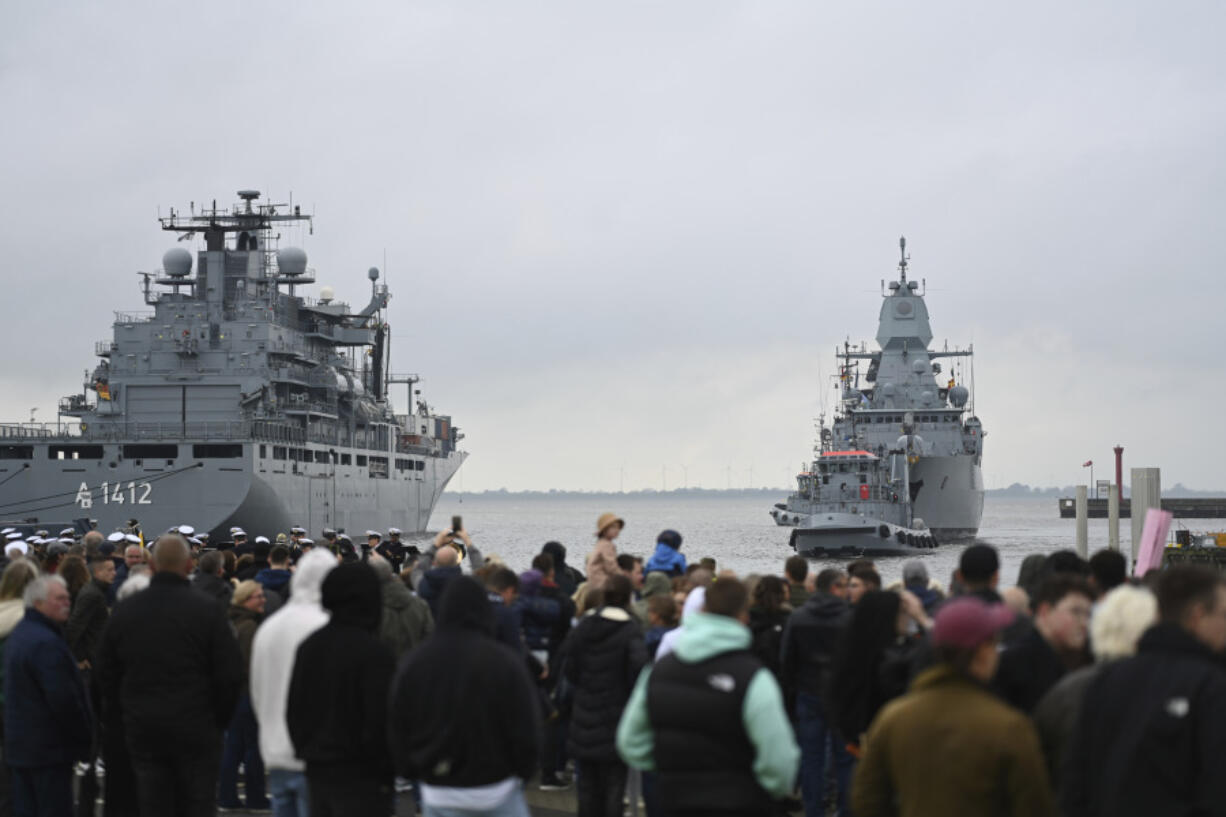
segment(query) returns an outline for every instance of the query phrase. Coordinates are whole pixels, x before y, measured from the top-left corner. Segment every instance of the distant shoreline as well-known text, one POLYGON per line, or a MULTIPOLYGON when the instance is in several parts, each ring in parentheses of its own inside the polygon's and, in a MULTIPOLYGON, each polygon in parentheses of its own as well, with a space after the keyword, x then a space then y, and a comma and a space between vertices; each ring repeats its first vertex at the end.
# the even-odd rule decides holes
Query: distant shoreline
MULTIPOLYGON (((504 489, 477 491, 462 491, 448 490, 444 496, 463 498, 518 498, 522 499, 545 498, 671 498, 694 497, 777 497, 781 502, 793 489, 781 487, 738 489, 677 488, 666 491, 647 489, 633 491, 577 491, 556 489, 515 491, 504 489)), ((988 499, 1052 500, 1075 495, 1074 486, 1038 488, 1015 483, 1007 488, 986 490, 984 495, 988 499)), ((1226 490, 1208 491, 1194 490, 1177 483, 1173 487, 1163 489, 1163 497, 1226 497, 1226 490)), ((1130 490, 1125 486, 1124 497, 1130 497, 1130 490)))

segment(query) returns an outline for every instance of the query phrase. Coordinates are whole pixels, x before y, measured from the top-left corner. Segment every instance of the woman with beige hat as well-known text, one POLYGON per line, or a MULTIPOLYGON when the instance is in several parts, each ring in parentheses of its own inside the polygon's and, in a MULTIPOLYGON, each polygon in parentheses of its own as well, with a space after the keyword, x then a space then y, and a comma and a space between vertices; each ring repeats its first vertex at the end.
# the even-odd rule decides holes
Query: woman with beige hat
POLYGON ((597 589, 603 586, 609 577, 619 573, 617 562, 617 549, 613 542, 624 527, 624 520, 611 513, 605 513, 599 517, 597 524, 597 540, 595 548, 589 556, 586 565, 587 581, 589 589, 597 589))

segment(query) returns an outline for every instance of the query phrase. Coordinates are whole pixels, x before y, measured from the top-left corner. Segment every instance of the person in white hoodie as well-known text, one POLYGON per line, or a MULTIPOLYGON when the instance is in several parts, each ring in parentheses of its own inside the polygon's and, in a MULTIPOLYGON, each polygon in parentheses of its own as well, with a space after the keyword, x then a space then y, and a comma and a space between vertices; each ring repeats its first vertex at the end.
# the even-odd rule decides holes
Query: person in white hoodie
POLYGON ((277 817, 309 817, 309 796, 304 763, 296 757, 286 722, 287 697, 297 649, 306 638, 328 622, 330 616, 320 603, 322 581, 337 564, 336 558, 322 548, 308 553, 298 561, 291 583, 290 599, 260 626, 253 641, 250 674, 250 693, 259 728, 259 746, 268 772, 273 814, 277 817))

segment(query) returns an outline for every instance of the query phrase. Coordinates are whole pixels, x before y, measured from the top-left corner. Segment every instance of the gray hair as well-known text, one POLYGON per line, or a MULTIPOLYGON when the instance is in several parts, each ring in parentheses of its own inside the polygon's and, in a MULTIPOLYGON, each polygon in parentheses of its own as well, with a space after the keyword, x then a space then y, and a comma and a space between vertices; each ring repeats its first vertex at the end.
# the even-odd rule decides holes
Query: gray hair
POLYGON ((393 572, 391 563, 387 559, 376 553, 372 553, 368 558, 368 564, 375 572, 379 579, 380 583, 387 582, 393 578, 393 572))
POLYGON ((45 601, 52 585, 57 584, 67 590, 67 585, 64 579, 58 575, 44 575, 34 580, 27 585, 23 593, 23 603, 25 608, 32 608, 39 602, 45 601))
POLYGON ((147 571, 138 573, 130 573, 118 590, 116 596, 117 603, 123 601, 128 598, 145 589, 150 585, 151 578, 147 571))
POLYGON ((1149 590, 1125 584, 1115 588, 1105 595, 1095 608, 1090 626, 1091 645, 1097 661, 1105 661, 1127 657, 1136 654, 1138 642, 1143 632, 1158 620, 1158 607, 1156 598, 1149 590))

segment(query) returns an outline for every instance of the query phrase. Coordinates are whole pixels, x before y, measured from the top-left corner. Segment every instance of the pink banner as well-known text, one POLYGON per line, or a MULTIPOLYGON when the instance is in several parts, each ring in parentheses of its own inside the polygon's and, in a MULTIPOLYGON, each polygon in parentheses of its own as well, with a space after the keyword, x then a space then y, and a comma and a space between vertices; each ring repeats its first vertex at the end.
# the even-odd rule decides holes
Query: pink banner
POLYGON ((1134 568, 1134 577, 1142 577, 1149 571, 1161 566, 1166 540, 1173 517, 1173 513, 1151 507, 1147 512, 1141 538, 1139 552, 1134 568))

